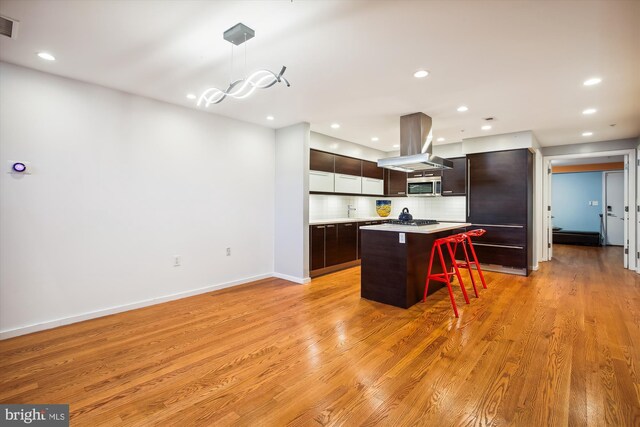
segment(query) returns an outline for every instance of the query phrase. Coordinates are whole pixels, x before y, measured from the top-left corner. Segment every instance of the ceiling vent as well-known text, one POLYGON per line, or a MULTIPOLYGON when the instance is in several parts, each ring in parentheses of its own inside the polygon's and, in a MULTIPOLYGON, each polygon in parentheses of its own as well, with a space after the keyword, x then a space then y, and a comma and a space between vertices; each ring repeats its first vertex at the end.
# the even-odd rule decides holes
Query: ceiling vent
POLYGON ((19 21, 6 17, 0 15, 0 34, 13 39, 17 39, 17 32, 19 21))

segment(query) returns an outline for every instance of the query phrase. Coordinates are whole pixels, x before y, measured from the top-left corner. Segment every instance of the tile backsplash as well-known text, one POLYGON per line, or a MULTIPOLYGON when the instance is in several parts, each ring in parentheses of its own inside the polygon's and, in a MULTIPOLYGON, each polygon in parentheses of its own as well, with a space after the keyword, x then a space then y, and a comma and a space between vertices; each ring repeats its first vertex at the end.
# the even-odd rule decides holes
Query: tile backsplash
POLYGON ((442 197, 373 197, 309 194, 309 220, 318 220, 340 218, 347 218, 347 205, 351 205, 357 209, 350 215, 355 218, 360 217, 378 217, 374 207, 376 200, 391 200, 392 211, 389 218, 397 218, 403 208, 407 207, 414 218, 459 221, 466 221, 466 196, 442 197))

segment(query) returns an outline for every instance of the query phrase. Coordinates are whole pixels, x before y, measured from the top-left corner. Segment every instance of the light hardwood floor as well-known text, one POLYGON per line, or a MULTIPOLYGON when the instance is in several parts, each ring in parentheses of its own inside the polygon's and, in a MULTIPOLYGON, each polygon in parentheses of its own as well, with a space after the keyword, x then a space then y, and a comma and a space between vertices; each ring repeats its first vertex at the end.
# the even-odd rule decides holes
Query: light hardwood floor
POLYGON ((529 278, 487 272, 488 288, 466 306, 457 290, 461 317, 454 318, 445 288, 406 311, 359 298, 359 267, 325 276, 304 287, 273 279, 162 304, 0 342, 0 403, 71 403, 72 425, 245 425, 250 426, 395 425, 640 426, 640 276, 622 269, 620 248, 592 248, 555 245, 555 260, 545 264, 529 278))

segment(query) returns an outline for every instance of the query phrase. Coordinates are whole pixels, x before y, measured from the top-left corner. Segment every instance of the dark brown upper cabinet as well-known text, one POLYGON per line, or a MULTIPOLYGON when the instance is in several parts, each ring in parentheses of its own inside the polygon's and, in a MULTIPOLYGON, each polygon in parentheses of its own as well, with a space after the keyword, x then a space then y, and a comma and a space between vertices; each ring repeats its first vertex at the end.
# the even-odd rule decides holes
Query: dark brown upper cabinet
POLYGON ((432 176, 441 176, 443 171, 434 169, 428 169, 430 170, 418 171, 408 172, 407 175, 408 178, 421 178, 425 176, 429 177, 432 176))
POLYGON ((363 160, 362 163, 362 176, 364 177, 376 179, 384 179, 384 169, 377 166, 377 163, 363 160))
POLYGON ((442 176, 442 170, 438 170, 426 170, 422 171, 423 177, 437 177, 442 176))
POLYGON ((453 169, 446 169, 442 170, 442 185, 441 192, 442 196, 458 196, 466 194, 466 157, 454 158, 450 159, 453 163, 453 169))
POLYGON ((406 196, 407 186, 407 173, 390 169, 385 169, 384 174, 384 188, 386 196, 406 196))
POLYGON ((415 171, 407 173, 408 178, 433 177, 440 176, 441 176, 442 171, 440 170, 425 170, 421 171, 415 171))
POLYGON ((353 158, 336 155, 335 158, 335 173, 340 174, 356 176, 362 176, 362 160, 353 158))
POLYGON ((337 156, 333 154, 315 150, 310 150, 310 170, 329 172, 334 173, 334 167, 335 159, 337 156))

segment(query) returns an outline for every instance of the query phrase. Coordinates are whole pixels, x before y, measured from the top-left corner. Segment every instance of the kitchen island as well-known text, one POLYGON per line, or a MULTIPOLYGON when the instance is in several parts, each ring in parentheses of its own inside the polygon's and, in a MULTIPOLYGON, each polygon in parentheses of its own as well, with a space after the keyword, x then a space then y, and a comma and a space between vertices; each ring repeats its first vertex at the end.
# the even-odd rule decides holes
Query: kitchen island
MULTIPOLYGON (((470 223, 443 222, 438 224, 419 226, 384 224, 361 227, 361 297, 367 299, 403 308, 408 308, 422 300, 432 245, 436 239, 465 231, 470 223)), ((429 294, 444 286, 440 281, 430 283, 429 294)), ((436 256, 432 273, 443 272, 436 256)), ((451 263, 448 254, 444 254, 448 268, 451 263)))

